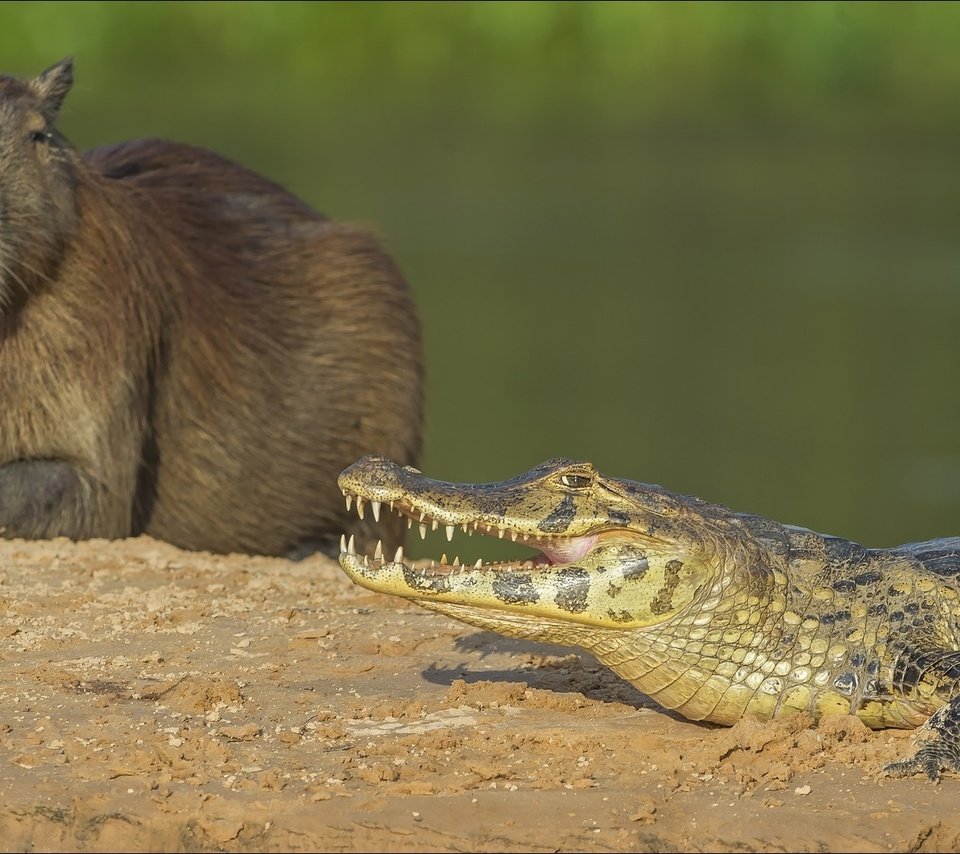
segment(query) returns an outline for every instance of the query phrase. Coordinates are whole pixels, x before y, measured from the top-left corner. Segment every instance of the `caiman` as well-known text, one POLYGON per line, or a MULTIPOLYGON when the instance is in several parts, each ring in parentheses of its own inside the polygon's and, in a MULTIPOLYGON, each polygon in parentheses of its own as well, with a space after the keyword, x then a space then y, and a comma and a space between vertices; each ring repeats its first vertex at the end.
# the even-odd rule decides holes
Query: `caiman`
POLYGON ((960 771, 960 536, 878 550, 667 491, 663 487, 605 477, 587 462, 553 459, 513 479, 489 484, 459 484, 433 480, 381 457, 364 457, 340 474, 339 487, 362 518, 366 506, 378 520, 386 505, 425 532, 442 526, 449 541, 457 530, 506 538, 539 551, 525 560, 463 566, 458 559, 415 567, 402 553, 358 555, 352 539, 341 542, 340 565, 355 582, 372 590, 401 597, 470 624, 511 636, 583 648, 662 706, 690 719, 731 725, 747 714, 767 719, 799 714, 855 714, 871 728, 919 727, 910 756, 885 767, 895 777, 922 771, 936 781, 943 770, 960 771))

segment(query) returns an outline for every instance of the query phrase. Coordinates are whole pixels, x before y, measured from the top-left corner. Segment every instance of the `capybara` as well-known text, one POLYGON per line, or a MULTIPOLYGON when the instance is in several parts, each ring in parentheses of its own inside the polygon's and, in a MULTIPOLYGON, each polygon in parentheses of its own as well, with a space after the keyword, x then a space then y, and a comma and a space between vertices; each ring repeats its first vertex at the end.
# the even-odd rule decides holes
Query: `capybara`
POLYGON ((5 537, 118 538, 145 533, 188 549, 285 555, 335 549, 341 532, 398 545, 404 530, 382 528, 347 511, 336 482, 340 471, 360 456, 373 452, 414 464, 419 453, 422 412, 421 334, 411 293, 394 263, 369 233, 332 222, 278 185, 208 150, 167 140, 138 140, 79 154, 55 127, 60 107, 72 84, 72 60, 66 59, 29 81, 0 76, 0 528, 5 537))

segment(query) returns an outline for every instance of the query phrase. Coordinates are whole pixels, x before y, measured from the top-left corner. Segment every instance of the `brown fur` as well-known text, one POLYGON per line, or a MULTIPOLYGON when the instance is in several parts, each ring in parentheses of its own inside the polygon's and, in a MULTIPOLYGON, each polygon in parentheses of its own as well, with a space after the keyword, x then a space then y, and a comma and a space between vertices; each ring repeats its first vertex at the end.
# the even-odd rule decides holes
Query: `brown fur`
MULTIPOLYGON (((27 83, 0 76, 0 525, 6 536, 121 537, 144 532, 186 548, 283 554, 315 542, 330 549, 342 530, 368 541, 371 526, 347 515, 335 478, 357 457, 372 451, 413 464, 420 450, 421 362, 418 321, 409 291, 393 262, 365 232, 329 221, 270 181, 204 149, 157 139, 126 143, 80 155, 56 132, 53 122, 72 80, 69 60, 27 83)), ((384 539, 398 544, 402 532, 395 528, 384 539)))

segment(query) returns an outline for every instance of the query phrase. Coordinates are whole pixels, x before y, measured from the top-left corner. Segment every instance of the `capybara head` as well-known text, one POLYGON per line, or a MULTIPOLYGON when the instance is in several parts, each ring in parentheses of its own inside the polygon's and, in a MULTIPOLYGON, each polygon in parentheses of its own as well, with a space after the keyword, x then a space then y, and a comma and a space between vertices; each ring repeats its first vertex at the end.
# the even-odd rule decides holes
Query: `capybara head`
POLYGON ((63 60, 27 82, 0 75, 0 310, 52 275, 76 218, 73 189, 76 154, 55 126, 61 105, 72 84, 72 59, 63 60))

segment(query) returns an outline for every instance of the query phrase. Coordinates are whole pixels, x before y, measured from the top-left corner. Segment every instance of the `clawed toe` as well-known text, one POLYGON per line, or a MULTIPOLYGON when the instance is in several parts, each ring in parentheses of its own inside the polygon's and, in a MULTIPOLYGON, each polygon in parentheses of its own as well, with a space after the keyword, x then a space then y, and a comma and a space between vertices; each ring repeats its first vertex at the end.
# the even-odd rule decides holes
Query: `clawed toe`
POLYGON ((928 752, 926 756, 922 749, 914 757, 890 763, 884 767, 883 772, 886 776, 895 777, 906 777, 923 771, 932 782, 940 782, 941 763, 938 757, 932 755, 928 752))

